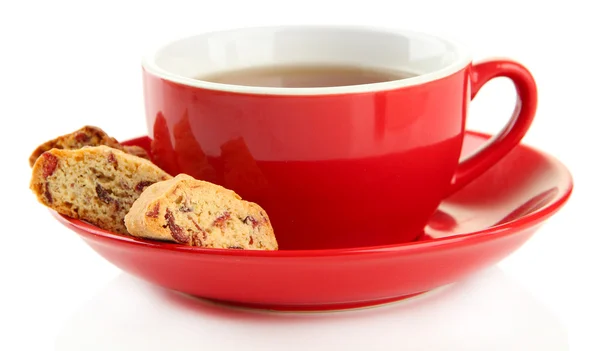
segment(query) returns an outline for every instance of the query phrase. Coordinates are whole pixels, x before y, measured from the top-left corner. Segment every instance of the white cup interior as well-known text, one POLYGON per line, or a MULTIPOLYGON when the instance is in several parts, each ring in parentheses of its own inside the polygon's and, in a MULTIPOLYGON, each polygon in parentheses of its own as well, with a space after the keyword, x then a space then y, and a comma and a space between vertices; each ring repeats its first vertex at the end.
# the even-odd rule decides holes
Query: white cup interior
POLYGON ((248 28, 206 33, 171 42, 144 58, 143 66, 149 73, 178 83, 210 89, 254 93, 285 94, 313 94, 358 92, 390 89, 422 83, 449 75, 465 67, 471 61, 468 53, 457 44, 445 39, 420 33, 358 27, 287 26, 248 28), (315 64, 356 66, 409 73, 417 76, 411 78, 388 82, 351 86, 316 88, 284 88, 241 86, 213 83, 201 79, 204 77, 228 71, 257 67, 295 65, 315 64))

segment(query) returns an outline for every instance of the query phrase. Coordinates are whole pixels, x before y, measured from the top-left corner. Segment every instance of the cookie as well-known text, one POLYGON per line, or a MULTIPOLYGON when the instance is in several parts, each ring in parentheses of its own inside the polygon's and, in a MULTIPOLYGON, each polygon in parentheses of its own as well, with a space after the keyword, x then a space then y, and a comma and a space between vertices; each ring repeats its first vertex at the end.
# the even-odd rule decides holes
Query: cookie
POLYGON ((214 248, 261 250, 277 250, 278 246, 272 227, 266 212, 257 204, 243 200, 234 192, 218 185, 196 179, 185 174, 180 174, 174 178, 149 186, 134 203, 130 211, 125 217, 125 224, 130 234, 142 238, 175 242, 187 245, 214 248))
POLYGON ((33 165, 30 187, 41 203, 64 215, 84 220, 101 228, 118 233, 128 234, 123 220, 135 201, 149 185, 172 177, 150 161, 107 146, 102 145, 93 147, 85 147, 73 150, 63 149, 52 149, 42 154, 33 165))
POLYGON ((109 136, 100 128, 92 126, 84 126, 83 128, 68 134, 60 136, 54 139, 48 141, 39 146, 34 150, 29 159, 30 166, 32 166, 41 154, 52 149, 78 149, 87 146, 95 146, 104 145, 147 159, 149 158, 147 152, 142 148, 138 146, 126 146, 122 145, 115 139, 109 136))

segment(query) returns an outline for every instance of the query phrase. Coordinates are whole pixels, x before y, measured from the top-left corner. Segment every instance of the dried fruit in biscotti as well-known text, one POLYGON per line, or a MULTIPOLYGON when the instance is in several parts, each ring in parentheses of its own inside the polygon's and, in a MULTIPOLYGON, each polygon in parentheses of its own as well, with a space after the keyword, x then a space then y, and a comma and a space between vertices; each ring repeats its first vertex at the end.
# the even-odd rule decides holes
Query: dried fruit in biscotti
POLYGON ((263 250, 277 250, 278 246, 272 227, 266 212, 257 204, 243 200, 234 192, 215 184, 195 179, 183 173, 174 178, 149 186, 135 202, 125 217, 125 223, 130 234, 138 237, 175 242, 192 246, 216 248, 263 250))
POLYGON ((101 228, 123 234, 128 234, 123 220, 134 202, 147 187, 157 182, 169 179, 172 177, 149 161, 144 159, 107 146, 95 146, 72 150, 62 149, 52 149, 42 154, 33 165, 30 187, 41 203, 64 215, 84 220, 101 228))
POLYGON ((126 146, 122 145, 115 139, 109 136, 100 128, 93 126, 85 126, 80 129, 68 134, 63 135, 48 141, 37 147, 31 155, 29 159, 30 166, 32 166, 41 154, 52 149, 79 149, 85 146, 95 146, 104 145, 144 158, 148 159, 149 157, 146 151, 142 148, 138 146, 126 146))

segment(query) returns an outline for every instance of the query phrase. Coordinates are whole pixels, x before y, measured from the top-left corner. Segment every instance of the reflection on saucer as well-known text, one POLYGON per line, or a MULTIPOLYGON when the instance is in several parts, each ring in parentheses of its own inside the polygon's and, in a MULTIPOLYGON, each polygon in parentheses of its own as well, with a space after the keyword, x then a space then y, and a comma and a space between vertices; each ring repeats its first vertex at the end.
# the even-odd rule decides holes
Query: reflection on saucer
POLYGON ((146 350, 283 350, 388 350, 536 350, 555 351, 568 349, 566 332, 553 315, 497 267, 474 275, 471 279, 412 298, 383 306, 349 311, 320 313, 282 313, 235 308, 187 296, 150 285, 123 273, 104 288, 66 322, 57 339, 56 350, 146 350))

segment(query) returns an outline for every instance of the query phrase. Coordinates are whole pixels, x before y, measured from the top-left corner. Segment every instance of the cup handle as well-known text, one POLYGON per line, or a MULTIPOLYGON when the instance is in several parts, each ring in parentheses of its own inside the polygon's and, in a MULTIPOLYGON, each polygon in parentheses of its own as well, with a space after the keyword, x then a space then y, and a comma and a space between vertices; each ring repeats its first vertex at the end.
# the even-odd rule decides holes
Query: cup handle
POLYGON ((484 84, 496 77, 506 77, 512 80, 515 86, 517 94, 517 102, 512 117, 502 130, 472 155, 460 162, 453 178, 448 195, 450 195, 464 187, 499 161, 521 141, 532 123, 537 107, 537 89, 535 81, 530 72, 523 65, 510 60, 497 59, 483 61, 472 66, 471 77, 471 101, 484 84))

